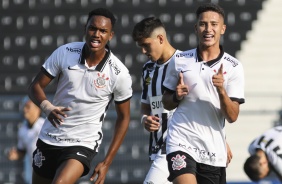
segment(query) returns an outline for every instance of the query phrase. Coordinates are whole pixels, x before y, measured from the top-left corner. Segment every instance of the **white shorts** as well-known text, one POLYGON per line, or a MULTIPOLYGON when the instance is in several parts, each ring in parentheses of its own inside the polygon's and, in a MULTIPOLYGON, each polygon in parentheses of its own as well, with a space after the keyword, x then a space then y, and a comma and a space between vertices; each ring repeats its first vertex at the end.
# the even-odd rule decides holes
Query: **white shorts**
POLYGON ((156 155, 156 156, 149 170, 143 183, 144 184, 173 184, 167 180, 169 179, 167 179, 169 175, 168 166, 166 158, 166 154, 161 154, 161 150, 162 152, 161 148, 156 155))

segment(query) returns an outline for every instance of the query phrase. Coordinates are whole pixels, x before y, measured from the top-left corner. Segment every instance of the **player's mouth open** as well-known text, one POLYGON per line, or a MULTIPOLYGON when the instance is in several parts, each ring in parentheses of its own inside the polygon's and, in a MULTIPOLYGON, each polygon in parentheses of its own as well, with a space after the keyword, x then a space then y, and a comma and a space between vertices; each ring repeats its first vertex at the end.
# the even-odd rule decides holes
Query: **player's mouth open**
POLYGON ((204 35, 203 37, 206 39, 211 39, 215 36, 211 35, 204 35))
POLYGON ((93 47, 97 47, 100 46, 100 42, 95 40, 92 40, 91 43, 92 48, 93 47))

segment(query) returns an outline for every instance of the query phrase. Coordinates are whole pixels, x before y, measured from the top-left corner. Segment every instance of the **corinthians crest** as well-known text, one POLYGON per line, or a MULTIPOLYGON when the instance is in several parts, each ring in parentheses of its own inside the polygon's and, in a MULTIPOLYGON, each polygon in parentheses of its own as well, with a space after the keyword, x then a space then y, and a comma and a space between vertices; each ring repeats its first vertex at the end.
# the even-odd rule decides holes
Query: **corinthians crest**
POLYGON ((105 74, 100 73, 96 74, 98 75, 98 78, 94 80, 94 83, 97 88, 102 88, 106 86, 106 81, 109 80, 109 77, 106 77, 105 74))
POLYGON ((172 157, 171 161, 173 161, 172 166, 173 170, 179 170, 183 168, 186 168, 186 163, 185 158, 186 158, 183 154, 181 157, 178 153, 176 156, 177 157, 172 157))

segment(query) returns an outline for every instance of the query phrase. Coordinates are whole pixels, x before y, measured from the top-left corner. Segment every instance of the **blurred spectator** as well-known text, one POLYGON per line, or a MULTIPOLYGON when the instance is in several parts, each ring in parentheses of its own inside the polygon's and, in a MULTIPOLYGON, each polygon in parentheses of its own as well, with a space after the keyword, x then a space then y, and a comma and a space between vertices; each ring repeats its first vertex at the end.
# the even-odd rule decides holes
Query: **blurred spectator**
POLYGON ((31 184, 32 174, 32 154, 36 147, 36 143, 38 136, 39 133, 44 122, 44 118, 40 117, 41 113, 41 112, 40 108, 35 105, 28 97, 24 97, 21 103, 20 107, 22 111, 24 119, 20 126, 19 130, 18 131, 18 140, 17 147, 14 147, 9 150, 8 156, 9 160, 17 160, 24 159, 24 180, 26 184, 31 184))

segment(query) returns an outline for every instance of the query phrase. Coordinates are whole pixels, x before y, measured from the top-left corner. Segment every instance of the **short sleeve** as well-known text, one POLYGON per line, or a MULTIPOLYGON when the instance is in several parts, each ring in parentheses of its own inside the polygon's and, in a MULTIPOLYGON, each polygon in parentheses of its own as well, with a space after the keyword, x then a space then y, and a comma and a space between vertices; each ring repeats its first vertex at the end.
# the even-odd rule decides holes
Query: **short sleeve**
POLYGON ((176 66, 176 62, 177 61, 173 60, 168 64, 167 70, 167 74, 163 83, 163 85, 166 89, 170 90, 175 91, 178 81, 179 75, 178 69, 177 71, 176 66))
POLYGON ((63 50, 62 46, 58 48, 47 58, 48 59, 44 62, 43 67, 48 73, 54 77, 56 77, 60 72, 60 61, 62 60, 63 56, 63 50))
POLYGON ((122 75, 120 76, 119 77, 117 83, 114 89, 114 100, 116 103, 123 102, 123 101, 128 99, 132 97, 132 91, 133 93, 132 86, 132 79, 128 71, 126 72, 119 73, 122 75))
POLYGON ((226 90, 228 94, 229 97, 233 100, 239 101, 237 102, 240 103, 240 104, 245 102, 244 91, 245 83, 244 76, 244 72, 242 64, 240 64, 235 67, 229 80, 228 81, 228 82, 226 90))

